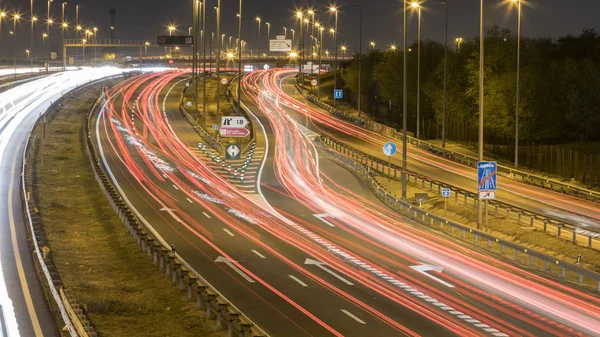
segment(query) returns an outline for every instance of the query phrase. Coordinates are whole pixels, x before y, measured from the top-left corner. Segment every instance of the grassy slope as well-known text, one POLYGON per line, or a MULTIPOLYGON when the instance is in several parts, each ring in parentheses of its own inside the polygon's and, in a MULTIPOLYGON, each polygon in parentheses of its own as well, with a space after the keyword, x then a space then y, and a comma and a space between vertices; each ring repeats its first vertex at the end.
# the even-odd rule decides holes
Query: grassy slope
POLYGON ((82 141, 85 118, 92 103, 100 92, 99 87, 85 92, 74 99, 70 99, 54 121, 47 128, 47 136, 43 151, 43 167, 39 155, 36 162, 37 182, 37 204, 43 217, 43 222, 58 269, 66 287, 72 290, 79 302, 87 305, 92 320, 102 336, 219 336, 213 329, 214 323, 206 322, 198 311, 176 287, 171 286, 169 281, 138 248, 108 204, 95 179, 82 141))

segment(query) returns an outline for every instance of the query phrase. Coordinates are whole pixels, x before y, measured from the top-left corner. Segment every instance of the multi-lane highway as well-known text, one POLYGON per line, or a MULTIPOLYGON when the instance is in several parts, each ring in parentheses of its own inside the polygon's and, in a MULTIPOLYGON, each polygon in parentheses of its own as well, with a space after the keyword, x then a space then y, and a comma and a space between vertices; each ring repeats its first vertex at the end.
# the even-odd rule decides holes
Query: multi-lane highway
MULTIPOLYGON (((277 73, 278 83, 272 88, 273 94, 278 96, 281 104, 286 110, 297 114, 310 116, 308 128, 321 134, 329 135, 368 154, 386 161, 389 159, 380 151, 385 142, 398 140, 365 129, 354 124, 336 118, 305 99, 294 88, 294 71, 282 70, 277 73)), ((507 177, 499 177, 497 197, 500 201, 515 205, 532 212, 550 217, 581 228, 587 228, 600 232, 600 206, 592 201, 587 201, 516 181, 507 177)), ((476 171, 471 167, 454 162, 417 147, 409 146, 407 168, 422 175, 457 187, 467 191, 476 192, 476 171)), ((399 151, 392 159, 392 163, 401 166, 402 153, 400 145, 399 151)))
MULTIPOLYGON (((281 91, 281 83, 289 73, 275 70, 250 73, 243 80, 244 102, 257 134, 257 147, 266 151, 255 181, 258 195, 245 193, 210 167, 207 157, 191 149, 200 141, 178 111, 179 98, 187 77, 180 73, 145 75, 131 79, 108 91, 106 103, 93 121, 92 136, 107 171, 139 217, 167 242, 176 246, 178 254, 257 324, 274 336, 377 336, 422 335, 490 336, 597 335, 600 330, 600 299, 519 268, 403 219, 377 201, 354 174, 333 160, 313 141, 317 135, 298 124, 294 115, 308 112, 313 120, 326 115, 281 91)), ((331 130, 341 125, 324 122, 331 130)), ((452 163, 453 170, 463 169, 452 163)))
POLYGON ((24 146, 33 125, 37 118, 47 110, 52 102, 79 86, 104 77, 120 73, 120 69, 104 68, 60 73, 16 87, 0 94, 0 307, 0 335, 14 337, 21 336, 25 337, 54 336, 59 335, 54 318, 50 311, 42 288, 34 269, 31 249, 28 241, 21 197, 20 176, 24 146))

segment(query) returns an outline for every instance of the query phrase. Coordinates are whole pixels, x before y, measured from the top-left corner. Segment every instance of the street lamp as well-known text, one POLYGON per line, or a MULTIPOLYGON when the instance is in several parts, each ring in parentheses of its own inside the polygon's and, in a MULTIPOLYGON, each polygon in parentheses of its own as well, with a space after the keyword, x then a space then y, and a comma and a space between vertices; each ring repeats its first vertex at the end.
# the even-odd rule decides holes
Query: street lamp
POLYGON ((270 48, 270 23, 268 22, 266 22, 267 30, 268 34, 267 32, 267 47, 268 45, 267 50, 271 49, 270 48))
POLYGON ((376 44, 373 40, 372 42, 371 40, 370 45, 373 51, 375 48, 376 44))
POLYGON ((343 54, 342 55, 344 59, 346 55, 347 46, 343 45, 340 47, 340 51, 341 50, 343 54))
POLYGON ((417 123, 416 138, 420 140, 420 75, 421 41, 421 7, 418 2, 412 2, 410 6, 418 11, 418 25, 417 58, 417 108, 416 115, 417 123))
POLYGON ((296 18, 298 19, 299 37, 298 46, 298 50, 300 50, 301 59, 298 67, 299 71, 299 75, 302 76, 302 67, 304 60, 304 55, 303 34, 303 29, 302 24, 303 14, 301 11, 297 11, 296 14, 296 18))
POLYGON ((393 52, 395 52, 397 48, 398 47, 394 44, 391 44, 390 46, 390 50, 393 52))
MULTIPOLYGON (((360 119, 361 113, 361 104, 362 96, 361 98, 362 82, 361 78, 362 76, 362 46, 363 24, 363 12, 362 5, 355 5, 360 11, 359 34, 359 48, 358 61, 359 65, 358 82, 358 116, 360 119)), ((374 42, 371 42, 373 45, 374 47, 374 42)))
MULTIPOLYGON (((484 124, 484 42, 485 38, 484 31, 484 0, 480 0, 480 49, 479 76, 479 149, 478 153, 479 161, 483 161, 484 157, 483 151, 484 139, 484 132, 483 128, 484 124)), ((482 225, 482 214, 483 208, 481 200, 478 202, 477 221, 477 228, 480 229, 482 225)))
POLYGON ((516 98, 515 135, 515 169, 518 169, 519 153, 519 125, 520 103, 520 60, 521 38, 521 8, 522 0, 511 0, 517 3, 518 7, 518 27, 517 50, 517 71, 516 98))
POLYGON ((287 27, 284 26, 283 28, 284 30, 284 38, 287 39, 287 27))
MULTIPOLYGON (((34 28, 34 23, 37 22, 38 18, 35 16, 33 16, 33 6, 31 9, 31 19, 30 38, 30 47, 27 51, 28 57, 29 60, 30 58, 31 66, 31 70, 33 70, 33 59, 29 57, 30 50, 31 51, 33 51, 34 28)), ((33 1, 31 4, 33 5, 33 1)))
POLYGON ((402 199, 406 201, 407 197, 407 178, 407 115, 408 105, 407 84, 408 80, 407 75, 407 59, 408 55, 407 36, 407 14, 408 10, 407 5, 407 0, 403 0, 404 9, 403 12, 403 78, 403 120, 402 124, 403 134, 403 150, 402 156, 403 160, 402 171, 402 199))
POLYGON ((255 19, 257 23, 258 29, 258 39, 260 42, 261 22, 262 19, 261 18, 257 16, 255 19))
MULTIPOLYGON (((334 94, 337 90, 337 75, 338 67, 337 52, 338 46, 337 48, 338 16, 338 11, 336 7, 332 6, 329 10, 335 14, 335 27, 333 32, 334 36, 334 90, 334 94)), ((334 99, 334 107, 338 106, 337 105, 337 102, 335 98, 334 99)))
POLYGON ((28 60, 30 57, 30 50, 28 49, 25 51, 27 55, 28 60))
POLYGON ((16 27, 17 21, 21 20, 21 15, 18 13, 14 13, 13 16, 13 28, 12 35, 13 33, 12 44, 13 44, 12 49, 13 56, 14 74, 14 79, 16 82, 16 54, 15 50, 16 46, 16 27))
POLYGON ((290 30, 292 33, 292 45, 294 45, 295 39, 295 31, 294 29, 290 29, 290 30))
POLYGON ((457 51, 461 48, 460 47, 464 40, 463 38, 456 38, 455 40, 457 51))
POLYGON ((446 119, 447 101, 447 61, 448 39, 448 4, 446 0, 439 0, 439 2, 445 6, 445 34, 444 57, 444 68, 443 91, 443 102, 442 125, 442 142, 441 144, 442 148, 445 148, 446 135, 445 134, 446 119))

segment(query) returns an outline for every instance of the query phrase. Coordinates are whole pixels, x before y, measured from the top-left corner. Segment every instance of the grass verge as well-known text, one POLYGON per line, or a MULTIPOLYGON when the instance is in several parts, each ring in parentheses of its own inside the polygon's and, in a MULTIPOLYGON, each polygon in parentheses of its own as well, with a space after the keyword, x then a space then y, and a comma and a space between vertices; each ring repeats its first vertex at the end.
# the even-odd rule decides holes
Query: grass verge
MULTIPOLYGON (((47 124, 45 144, 38 143, 33 168, 33 196, 38 207, 56 266, 64 284, 72 293, 79 303, 87 307, 88 313, 99 332, 99 336, 223 336, 213 328, 214 323, 204 320, 199 312, 176 287, 171 286, 169 281, 137 246, 109 205, 96 181, 85 149, 83 127, 90 107, 100 93, 100 86, 93 86, 66 100, 61 111, 47 124)), ((35 130, 37 139, 41 139, 41 126, 35 130)))

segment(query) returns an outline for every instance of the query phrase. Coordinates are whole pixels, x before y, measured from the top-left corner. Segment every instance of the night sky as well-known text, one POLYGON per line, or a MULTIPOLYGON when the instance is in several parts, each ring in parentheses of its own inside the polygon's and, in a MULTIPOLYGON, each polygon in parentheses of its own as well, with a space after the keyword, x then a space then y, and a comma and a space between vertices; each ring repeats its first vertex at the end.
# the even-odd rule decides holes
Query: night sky
MULTIPOLYGON (((156 35, 167 33, 165 27, 168 22, 176 22, 179 34, 187 34, 187 29, 191 24, 191 1, 171 0, 80 0, 67 2, 67 17, 72 24, 75 17, 75 4, 80 4, 80 23, 87 27, 98 26, 100 38, 108 36, 109 27, 109 8, 117 8, 117 38, 156 41, 156 35)), ((354 5, 362 3, 364 12, 364 49, 370 40, 375 40, 378 47, 387 46, 392 42, 402 45, 402 0, 342 0, 337 2, 340 9, 340 42, 348 45, 350 50, 356 50, 358 45, 358 33, 359 11, 354 5)), ((534 0, 523 5, 523 36, 559 36, 569 34, 578 34, 583 28, 598 28, 600 13, 600 0, 534 0)), ((271 23, 271 36, 283 33, 283 26, 299 29, 293 20, 295 8, 310 6, 321 11, 319 20, 333 26, 332 16, 326 12, 329 1, 267 0, 244 0, 244 40, 249 41, 251 48, 256 48, 257 28, 254 18, 259 14, 263 19, 261 47, 266 48, 266 21, 271 23)), ((478 35, 479 19, 479 0, 449 0, 449 42, 458 37, 472 37, 478 35)), ((422 31, 423 38, 444 41, 444 7, 435 0, 422 1, 423 8, 422 31)), ((497 25, 516 31, 517 8, 502 0, 485 0, 486 27, 497 25)), ((236 17, 239 2, 235 0, 222 0, 222 16, 224 33, 237 36, 236 17)), ((18 9, 23 13, 29 13, 29 0, 0 0, 0 9, 18 9)), ((25 47, 29 40, 29 24, 22 21, 16 32, 25 47)), ((416 39, 416 12, 411 10, 411 18, 409 22, 409 42, 416 39)), ((47 1, 33 0, 36 13, 45 17, 47 1)), ((60 19, 61 1, 53 0, 52 14, 55 19, 60 19)), ((5 20, 2 24, 3 42, 12 24, 5 20)), ((53 45, 58 46, 59 29, 53 32, 53 45)), ((207 0, 210 8, 216 6, 217 0, 207 0)), ((214 25, 214 10, 211 10, 210 23, 214 25)))

